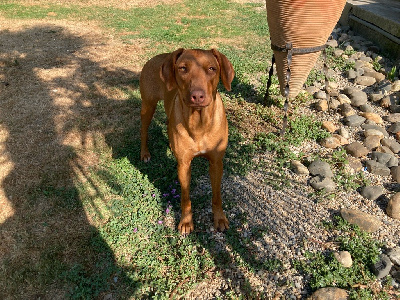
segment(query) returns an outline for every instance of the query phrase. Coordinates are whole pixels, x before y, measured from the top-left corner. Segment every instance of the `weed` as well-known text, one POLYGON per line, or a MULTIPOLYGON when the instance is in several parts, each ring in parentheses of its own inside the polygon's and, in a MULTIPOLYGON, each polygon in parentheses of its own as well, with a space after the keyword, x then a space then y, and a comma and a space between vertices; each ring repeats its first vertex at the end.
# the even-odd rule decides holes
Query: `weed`
MULTIPOLYGON (((332 223, 327 223, 323 224, 336 235, 335 241, 339 244, 339 251, 348 251, 351 255, 353 262, 352 266, 348 268, 343 267, 335 258, 332 252, 328 252, 324 253, 320 252, 315 253, 307 252, 304 261, 295 261, 294 266, 299 270, 311 276, 310 282, 310 287, 314 290, 324 287, 331 286, 335 286, 347 289, 354 295, 358 295, 358 291, 355 287, 356 283, 369 287, 375 279, 375 277, 371 270, 372 265, 377 261, 382 245, 371 238, 369 234, 360 230, 357 226, 351 225, 337 215, 332 223)), ((370 294, 373 291, 369 290, 370 294)))
POLYGON ((389 71, 387 75, 387 79, 393 82, 396 76, 396 70, 397 72, 396 66, 393 66, 390 71, 389 71))

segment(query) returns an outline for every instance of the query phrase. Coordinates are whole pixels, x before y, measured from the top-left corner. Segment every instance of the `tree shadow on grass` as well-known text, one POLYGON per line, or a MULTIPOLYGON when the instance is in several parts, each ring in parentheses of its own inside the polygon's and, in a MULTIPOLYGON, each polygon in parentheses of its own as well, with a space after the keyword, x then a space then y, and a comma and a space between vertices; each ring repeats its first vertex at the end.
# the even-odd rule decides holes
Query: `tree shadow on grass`
MULTIPOLYGON (((104 47, 95 35, 84 35, 80 30, 52 25, 29 25, 17 30, 0 30, 0 103, 1 181, 0 196, 3 207, 1 212, 0 235, 0 299, 61 299, 67 297, 91 299, 118 292, 127 287, 133 292, 137 285, 116 262, 114 253, 101 234, 89 221, 80 197, 78 181, 90 182, 89 168, 97 162, 91 160, 90 152, 101 148, 101 136, 107 132, 120 130, 120 118, 130 118, 132 111, 129 101, 121 101, 112 95, 104 93, 105 88, 118 86, 127 87, 138 74, 127 69, 112 69, 102 66, 86 53, 89 47, 104 47)), ((93 182, 94 193, 98 193, 93 182)))

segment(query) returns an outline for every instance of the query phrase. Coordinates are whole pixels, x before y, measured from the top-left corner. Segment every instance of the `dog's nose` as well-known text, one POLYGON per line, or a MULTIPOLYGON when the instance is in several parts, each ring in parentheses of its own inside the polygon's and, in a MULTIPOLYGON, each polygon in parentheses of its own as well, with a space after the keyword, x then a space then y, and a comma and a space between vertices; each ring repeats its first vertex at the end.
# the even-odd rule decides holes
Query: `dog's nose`
POLYGON ((201 104, 205 99, 205 94, 203 90, 195 90, 191 92, 191 102, 194 104, 201 104))

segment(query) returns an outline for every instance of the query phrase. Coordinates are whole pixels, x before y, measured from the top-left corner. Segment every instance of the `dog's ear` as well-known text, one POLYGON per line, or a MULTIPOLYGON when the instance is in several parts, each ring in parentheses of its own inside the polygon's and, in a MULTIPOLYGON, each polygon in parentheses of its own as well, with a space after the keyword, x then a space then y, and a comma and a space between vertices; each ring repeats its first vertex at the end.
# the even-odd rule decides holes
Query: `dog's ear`
POLYGON ((216 58, 220 66, 220 74, 222 82, 226 89, 226 90, 230 91, 231 89, 231 83, 234 77, 234 71, 233 67, 231 63, 226 56, 215 49, 210 50, 216 58))
POLYGON ((176 87, 175 70, 175 64, 180 55, 182 54, 184 50, 183 48, 179 48, 179 49, 169 54, 167 58, 165 60, 160 69, 160 76, 166 85, 168 91, 170 91, 176 87))

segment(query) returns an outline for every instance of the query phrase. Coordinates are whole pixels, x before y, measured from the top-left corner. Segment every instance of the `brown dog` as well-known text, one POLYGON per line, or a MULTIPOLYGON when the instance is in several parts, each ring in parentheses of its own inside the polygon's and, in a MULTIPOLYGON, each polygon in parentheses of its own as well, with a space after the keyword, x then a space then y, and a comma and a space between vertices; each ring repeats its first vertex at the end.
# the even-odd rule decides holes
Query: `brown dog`
POLYGON ((229 92, 234 75, 234 71, 232 65, 226 56, 214 49, 210 50, 201 50, 197 49, 189 50, 179 49, 171 53, 161 54, 149 60, 143 68, 140 79, 140 90, 142 99, 141 116, 141 159, 146 162, 150 160, 150 155, 147 144, 149 126, 159 100, 163 99, 165 109, 168 119, 168 134, 171 148, 177 160, 178 176, 181 187, 181 206, 182 214, 178 229, 183 234, 187 234, 194 230, 192 218, 191 202, 189 195, 191 172, 191 160, 197 156, 204 156, 209 160, 210 166, 209 170, 213 194, 212 199, 212 209, 214 217, 214 227, 218 230, 222 231, 228 228, 228 221, 222 209, 221 193, 220 189, 223 170, 222 160, 227 146, 228 138, 228 127, 224 107, 217 89, 220 77, 225 87, 229 92))

